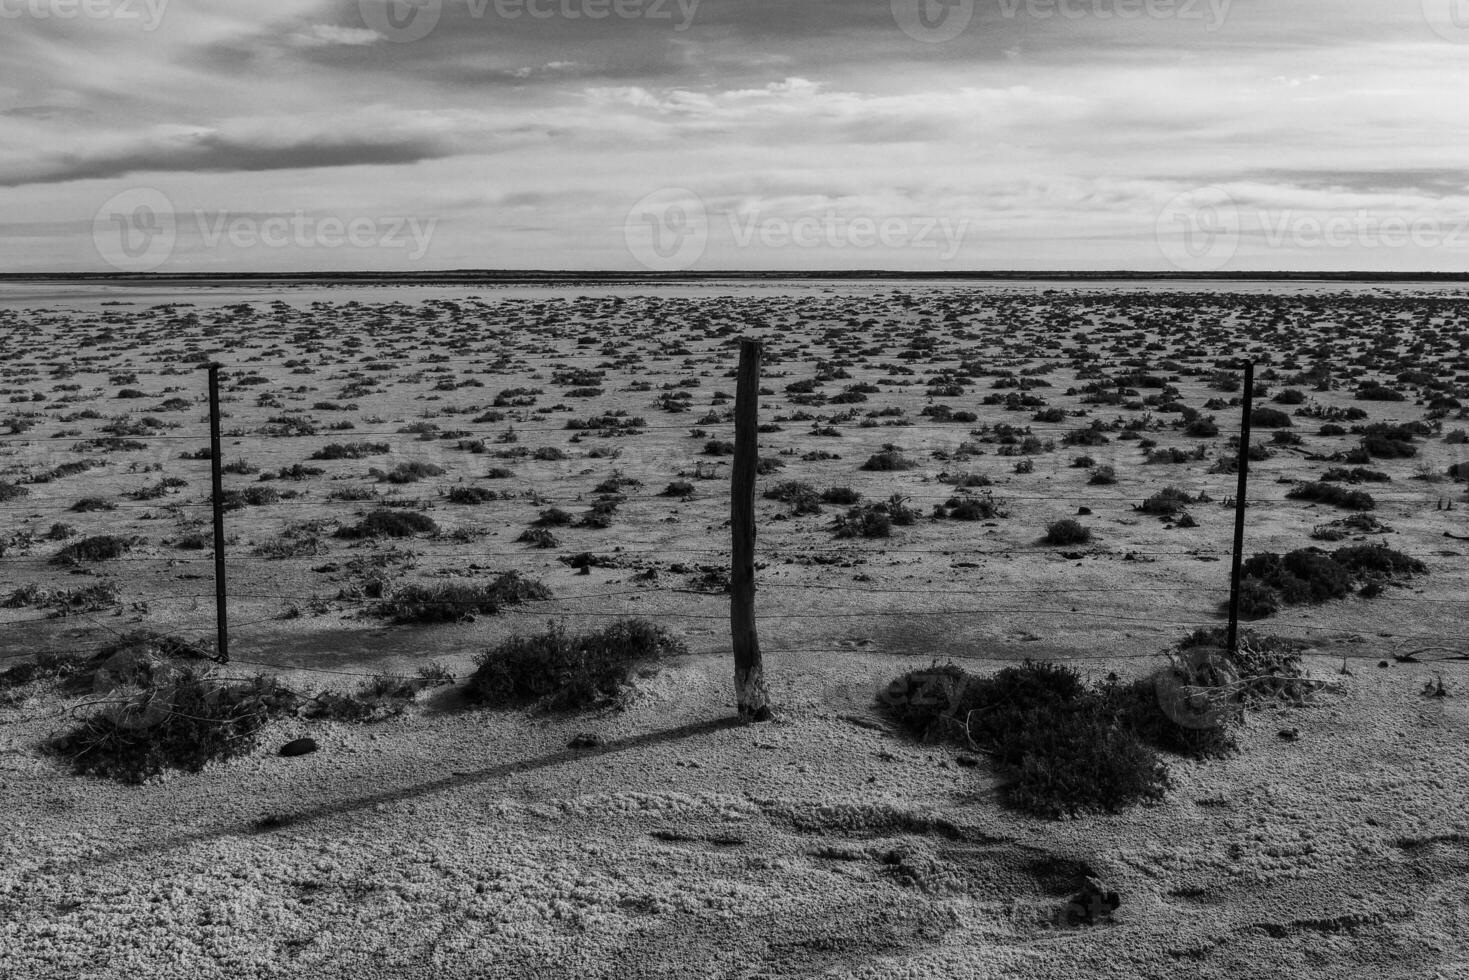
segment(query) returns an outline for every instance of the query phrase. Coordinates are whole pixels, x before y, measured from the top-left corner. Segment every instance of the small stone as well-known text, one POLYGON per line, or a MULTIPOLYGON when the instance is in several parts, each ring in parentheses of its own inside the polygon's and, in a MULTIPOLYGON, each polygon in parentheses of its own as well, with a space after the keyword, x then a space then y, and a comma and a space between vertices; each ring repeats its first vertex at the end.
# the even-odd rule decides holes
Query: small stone
POLYGON ((1299 730, 1296 728, 1291 728, 1287 729, 1283 729, 1278 732, 1278 736, 1283 739, 1289 741, 1293 741, 1299 738, 1299 730))
POLYGON ((304 755, 317 751, 320 747, 314 739, 307 737, 303 737, 288 742, 279 749, 279 755, 285 757, 291 757, 304 755))
POLYGON ((572 738, 568 744, 570 748, 577 749, 588 749, 600 747, 605 744, 601 736, 594 733, 579 733, 572 738))
POLYGON ((1111 918, 1111 913, 1120 906, 1120 898, 1116 892, 1107 888, 1098 878, 1086 876, 1081 891, 1068 902, 1064 913, 1071 924, 1092 924, 1111 918))

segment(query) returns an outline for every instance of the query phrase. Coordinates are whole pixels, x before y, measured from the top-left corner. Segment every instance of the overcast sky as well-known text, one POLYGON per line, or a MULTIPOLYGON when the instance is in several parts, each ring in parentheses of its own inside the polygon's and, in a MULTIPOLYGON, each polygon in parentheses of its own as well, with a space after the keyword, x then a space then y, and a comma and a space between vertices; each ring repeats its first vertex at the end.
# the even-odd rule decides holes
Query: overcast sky
POLYGON ((73 0, 0 0, 0 265, 7 271, 267 271, 431 269, 1122 269, 1469 270, 1469 3, 1451 0, 959 0, 73 0))

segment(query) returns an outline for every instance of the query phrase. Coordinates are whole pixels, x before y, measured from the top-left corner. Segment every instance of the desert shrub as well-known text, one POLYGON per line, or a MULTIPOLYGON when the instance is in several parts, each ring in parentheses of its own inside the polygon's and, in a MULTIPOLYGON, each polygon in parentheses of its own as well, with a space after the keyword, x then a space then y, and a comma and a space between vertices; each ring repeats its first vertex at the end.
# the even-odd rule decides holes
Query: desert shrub
POLYGON ((1445 434, 1443 440, 1446 444, 1457 445, 1461 445, 1469 443, 1469 432, 1464 429, 1455 429, 1445 434))
POLYGON ((388 443, 356 442, 347 444, 331 443, 309 456, 313 460, 325 460, 360 459, 375 455, 388 454, 391 450, 388 443))
POLYGON ((53 559, 56 564, 78 564, 84 562, 95 562, 119 558, 129 550, 131 545, 127 539, 112 535, 98 535, 85 538, 68 545, 61 549, 53 559))
MULTIPOLYGON (((301 481, 325 474, 322 468, 306 466, 298 463, 287 467, 280 468, 274 475, 274 479, 290 481, 301 481)), ((267 474, 262 474, 261 479, 266 480, 273 477, 267 474)))
POLYGON ((1359 400, 1399 402, 1405 400, 1404 394, 1394 389, 1385 386, 1379 383, 1368 383, 1358 388, 1354 396, 1359 400))
POLYGON ((1385 459, 1411 458, 1417 455, 1417 448, 1407 439, 1393 437, 1388 435, 1369 433, 1362 438, 1361 447, 1370 457, 1385 459))
POLYGON ((255 747, 260 729, 271 715, 295 708, 295 697, 272 678, 258 677, 243 682, 214 679, 207 669, 176 665, 154 657, 140 659, 125 683, 114 692, 113 699, 75 729, 49 742, 49 749, 69 761, 76 771, 136 784, 170 769, 199 772, 211 761, 239 756, 255 747))
POLYGON ((573 515, 557 506, 541 510, 533 525, 539 527, 560 527, 572 525, 575 519, 573 515))
POLYGON ((861 500, 861 494, 850 487, 829 487, 821 493, 821 500, 826 503, 841 505, 855 505, 861 500))
POLYGON ((1162 709, 1156 674, 1127 682, 1112 680, 1102 687, 1101 694, 1109 710, 1123 726, 1147 744, 1161 751, 1192 759, 1224 758, 1239 748, 1234 728, 1226 724, 1195 727, 1181 726, 1162 709))
POLYGON ((328 494, 328 499, 355 502, 376 499, 378 495, 377 491, 367 487, 342 487, 331 490, 328 494))
POLYGON ((1280 608, 1279 598, 1273 588, 1258 579, 1252 578, 1243 578, 1240 585, 1239 615, 1246 619, 1257 619, 1274 615, 1280 608))
POLYGON ((1219 433, 1219 427, 1212 417, 1208 418, 1197 418, 1187 424, 1184 429, 1184 433, 1189 436, 1199 438, 1216 437, 1219 433))
POLYGON ((374 608, 375 614, 402 623, 434 623, 472 620, 479 615, 495 615, 504 607, 551 598, 551 591, 538 581, 521 577, 518 572, 511 571, 486 584, 477 584, 457 582, 407 585, 395 591, 374 608))
POLYGON ((1287 492, 1286 498, 1324 503, 1346 509, 1362 511, 1374 509, 1376 501, 1367 492, 1359 490, 1348 490, 1333 483, 1319 482, 1310 482, 1297 485, 1287 492))
POLYGON ((386 482, 394 484, 404 484, 416 482, 426 477, 442 475, 446 472, 444 468, 435 464, 419 461, 406 461, 398 464, 391 470, 386 472, 374 469, 369 472, 381 482, 386 482))
POLYGON ((683 480, 677 480, 669 483, 660 495, 685 500, 693 497, 696 491, 693 483, 683 480))
POLYGON ((1272 401, 1278 404, 1287 405, 1301 405, 1305 403, 1307 399, 1305 393, 1297 389, 1283 389, 1274 396, 1272 401))
POLYGON ((729 456, 735 454, 735 442, 726 440, 707 440, 703 449, 703 455, 714 456, 729 456))
POLYGON ((18 484, 0 480, 0 502, 5 502, 29 495, 29 489, 24 486, 18 484))
POLYGON ((614 702, 630 683, 635 672, 648 663, 688 653, 684 644, 669 632, 642 619, 621 619, 598 630, 577 634, 568 633, 563 626, 552 623, 544 633, 510 638, 481 655, 464 691, 469 702, 497 706, 530 706, 547 711, 574 711, 614 702))
POLYGON ((1186 491, 1174 486, 1168 486, 1145 499, 1137 509, 1152 516, 1171 517, 1183 512, 1193 500, 1186 491))
POLYGON ((1341 425, 1334 423, 1326 423, 1320 427, 1319 434, 1324 437, 1330 437, 1341 436, 1347 434, 1347 430, 1341 425))
POLYGON ((1087 544, 1093 539, 1091 529, 1084 526, 1075 520, 1069 518, 1050 523, 1043 539, 1044 543, 1054 545, 1087 544))
POLYGON ((528 544, 541 549, 548 549, 558 547, 560 543, 559 539, 549 529, 541 527, 529 527, 516 538, 516 542, 528 544))
POLYGON ((935 516, 964 521, 987 521, 1007 517, 1008 513, 1007 509, 989 493, 987 492, 977 496, 956 496, 935 507, 935 516))
POLYGON ((514 472, 509 468, 497 466, 493 466, 488 469, 485 474, 485 479, 507 479, 514 477, 514 472))
POLYGON ((1343 482, 1347 483, 1376 482, 1390 482, 1391 478, 1388 474, 1359 467, 1354 468, 1338 467, 1333 467, 1328 469, 1320 479, 1325 482, 1343 482))
POLYGON ((1114 466, 1103 464, 1095 468, 1092 472, 1089 478, 1088 483, 1092 485, 1111 485, 1116 483, 1117 479, 1114 466))
POLYGON ((952 664, 911 673, 893 681, 879 699, 901 725, 927 741, 958 738, 988 751, 1004 779, 1003 797, 1010 806, 1040 816, 1055 817, 1091 812, 1115 812, 1132 803, 1160 800, 1169 784, 1167 770, 1154 751, 1118 721, 1118 713, 1107 697, 1092 689, 1068 666, 1027 661, 1023 666, 1002 668, 993 678, 975 678, 952 664))
POLYGON ((821 514, 820 498, 814 487, 801 481, 783 481, 766 490, 764 494, 765 498, 791 504, 796 515, 821 514))
POLYGON ((1257 407, 1252 410, 1250 417, 1251 426, 1255 428, 1280 428, 1291 427, 1293 423, 1291 417, 1283 411, 1266 407, 1257 407))
POLYGON ((1095 446, 1108 444, 1110 440, 1098 424, 1093 425, 1068 431, 1062 440, 1064 446, 1095 446))
POLYGON ((1218 649, 1240 677, 1262 677, 1266 676, 1301 677, 1305 672, 1299 655, 1303 645, 1298 642, 1246 629, 1239 630, 1237 650, 1232 654, 1227 652, 1227 629, 1223 627, 1198 629, 1180 642, 1179 649, 1184 651, 1201 647, 1218 649))
POLYGON ((1459 463, 1450 465, 1447 469, 1447 473, 1449 477, 1455 480, 1469 480, 1469 461, 1459 463))
POLYGON ((539 461, 562 461, 568 458, 566 453, 557 447, 546 446, 537 448, 532 454, 532 458, 539 461))
MULTIPOLYGON (((1244 580, 1254 580, 1259 586, 1270 589, 1279 604, 1317 604, 1346 596, 1352 589, 1352 575, 1348 569, 1316 548, 1293 551, 1283 556, 1275 553, 1259 553, 1247 560, 1241 569, 1244 580)), ((1262 602, 1262 608, 1270 603, 1262 602)))
POLYGON ((1331 558, 1358 578, 1389 577, 1406 574, 1421 574, 1427 572, 1427 567, 1422 561, 1381 545, 1368 544, 1344 547, 1332 553, 1331 558))
POLYGON ((889 537, 893 525, 905 526, 913 524, 917 518, 917 513, 906 505, 906 499, 894 494, 888 501, 878 502, 852 507, 846 514, 837 517, 833 529, 838 538, 864 537, 868 538, 889 537))
POLYGON ((455 486, 447 492, 447 501, 454 504, 469 505, 478 505, 497 500, 499 495, 494 491, 479 487, 455 486))
POLYGON ((80 513, 115 510, 117 505, 113 502, 99 496, 91 496, 80 499, 69 508, 70 511, 80 513))
POLYGON ((871 455, 859 468, 865 471, 904 471, 914 469, 918 464, 907 458, 894 448, 886 448, 881 452, 871 455))
POLYGON ((87 667, 87 659, 78 655, 41 652, 32 660, 0 670, 0 704, 13 703, 17 698, 15 692, 29 685, 49 680, 65 679, 82 671, 87 667))
POLYGON ((325 719, 356 723, 370 723, 383 721, 403 713, 422 691, 454 683, 454 676, 437 662, 430 662, 413 676, 377 674, 365 681, 353 693, 323 692, 304 700, 300 710, 301 716, 313 719, 325 719))
POLYGON ((435 521, 426 515, 412 511, 382 509, 371 512, 359 524, 343 527, 337 530, 335 536, 340 538, 353 539, 380 537, 408 537, 425 533, 437 533, 439 529, 435 521))

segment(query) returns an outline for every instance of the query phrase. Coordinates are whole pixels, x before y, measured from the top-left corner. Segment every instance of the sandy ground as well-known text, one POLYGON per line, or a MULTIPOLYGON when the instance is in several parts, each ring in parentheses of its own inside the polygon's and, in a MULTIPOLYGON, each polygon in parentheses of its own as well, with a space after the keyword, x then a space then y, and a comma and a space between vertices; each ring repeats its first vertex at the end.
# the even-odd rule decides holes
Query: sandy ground
MULTIPOLYGON (((1237 756, 1219 763, 1170 762, 1176 785, 1163 805, 1057 823, 1019 817, 997 806, 988 769, 959 766, 956 754, 848 720, 880 721, 869 709, 871 689, 917 659, 857 655, 769 659, 779 721, 751 727, 730 723, 728 662, 694 656, 645 681, 626 713, 550 721, 431 702, 409 718, 378 727, 275 723, 254 755, 140 788, 62 777, 29 747, 51 726, 40 697, 4 713, 0 781, 9 814, 0 849, 0 975, 19 977, 799 977, 820 975, 866 977, 1469 977, 1469 822, 1465 816, 1469 711, 1461 698, 1423 698, 1429 667, 1352 661, 1348 678, 1336 658, 1310 658, 1313 675, 1345 681, 1345 689, 1308 707, 1252 712, 1237 756), (1112 923, 1086 928, 1057 921, 1080 864, 1098 872, 1124 899, 1112 923), (283 760, 271 748, 309 729, 324 745, 316 755, 283 760), (583 730, 607 739, 602 749, 565 748, 583 730)), ((1136 670, 1137 663, 1096 661, 1088 673, 1136 670)), ((1463 690, 1464 664, 1442 670, 1451 690, 1463 690)))
MULTIPOLYGON (((1462 650, 1469 581, 1464 486, 1435 478, 1469 449, 1426 435, 1415 458, 1371 460, 1391 481, 1366 485, 1391 532, 1344 539, 1388 543, 1429 566, 1379 596, 1286 609, 1258 627, 1308 642, 1315 675, 1346 683, 1316 706, 1252 714, 1239 755, 1221 763, 1173 762, 1176 785, 1161 806, 1055 824, 1003 810, 988 770, 882 729, 871 695, 900 672, 950 657, 981 674, 1022 657, 1073 659, 1092 677, 1141 675, 1188 629, 1217 624, 1227 589, 1234 475, 1216 471, 1239 410, 1218 407, 1219 437, 1187 437, 1141 386, 1116 405, 1087 402, 1086 383, 1133 370, 1167 379, 1187 406, 1228 399, 1209 374, 1243 351, 1259 363, 1272 393, 1318 363, 1331 379, 1307 404, 1398 423, 1429 418, 1428 400, 1469 385, 1469 321, 1457 296, 1320 294, 1292 285, 1288 295, 1046 293, 944 288, 717 297, 456 297, 449 302, 0 312, 8 343, 0 477, 29 491, 4 503, 0 594, 109 584, 116 598, 62 618, 40 599, 0 608, 0 666, 40 651, 89 651, 134 628, 212 636, 211 555, 180 543, 207 526, 208 463, 179 458, 206 445, 199 360, 226 363, 226 456, 271 471, 301 462, 322 474, 265 484, 298 496, 229 515, 233 673, 278 672, 295 687, 348 689, 375 671, 409 673, 433 658, 462 676, 490 643, 559 618, 575 628, 623 615, 644 615, 678 631, 693 654, 641 683, 626 713, 558 720, 462 709, 448 692, 381 726, 275 722, 253 755, 134 789, 70 776, 37 747, 67 721, 48 687, 0 711, 0 977, 504 976, 1469 977, 1464 663, 1398 664, 1391 653, 1434 644, 1462 650), (786 465, 761 480, 855 487, 869 501, 901 493, 925 516, 884 540, 834 539, 835 507, 800 517, 778 501, 760 499, 760 627, 779 718, 773 725, 734 726, 725 597, 703 574, 725 565, 728 460, 700 453, 707 439, 729 439, 734 343, 743 334, 766 339, 763 454, 786 465), (496 617, 443 627, 393 627, 372 616, 364 585, 482 579, 512 569, 544 581, 554 598, 496 617), (540 550, 515 541, 545 507, 584 513, 604 479, 636 478, 609 529, 557 528, 558 547, 540 550), (443 533, 385 544, 332 537, 382 501, 413 502, 443 533), (928 519, 956 472, 986 475, 1009 515, 991 523, 928 519), (1084 864, 1124 896, 1114 923, 1072 930, 1055 918, 1084 864), (102 532, 134 538, 127 558, 71 569, 50 562, 67 540, 102 532), (1190 529, 1136 512, 1135 504, 1169 483, 1206 496, 1190 529), (1003 423, 1057 443, 1021 474, 994 434, 1003 423), (565 422, 617 412, 647 418, 640 435, 578 438, 565 422), (1095 541, 1077 549, 1043 545, 1045 525, 1087 506, 1095 541), (866 402, 800 404, 787 385, 816 378, 826 364, 847 373, 816 384, 827 397, 871 385, 866 402), (1116 434, 1131 421, 1161 448, 1200 449, 1200 458, 1158 465, 1116 434), (381 484, 368 470, 431 461, 445 473, 408 486, 381 484), (1027 393, 1068 414, 1056 424, 985 398, 1027 393), (389 442, 368 459, 311 461, 326 443, 389 442), (895 474, 857 469, 887 442, 919 465, 895 474), (1114 425, 1100 446, 1058 445, 1093 418, 1114 425), (543 390, 492 421, 476 421, 511 387, 543 390), (1359 401, 1352 392, 1366 380, 1401 388, 1404 402, 1359 401), (283 760, 274 749, 303 733, 323 743, 318 754, 283 760), (451 505, 444 495, 466 485, 503 495, 481 506, 451 505), (1092 486, 1079 455, 1116 467, 1117 484, 1092 486), (598 395, 575 394, 574 369, 605 372, 598 395), (977 414, 962 424, 919 414, 936 404, 977 414), (108 427, 131 432, 140 449, 96 444, 108 427), (561 560, 582 551, 604 560, 584 576, 561 560), (86 459, 96 468, 37 483, 37 475, 86 459), (187 482, 151 500, 136 495, 168 475, 187 482), (688 412, 668 412, 654 398, 689 390, 688 412), (689 501, 658 496, 676 478, 696 484, 689 501), (608 740, 601 750, 566 747, 584 731, 608 740), (291 418, 317 423, 314 436, 280 432, 291 418), (90 495, 117 509, 73 512, 90 495), (1439 672, 1451 696, 1421 694, 1439 672)), ((1246 553, 1308 546, 1312 529, 1347 513, 1284 496, 1359 441, 1297 419, 1303 442, 1253 466, 1246 553)), ((1443 411, 1442 433, 1464 425, 1462 411, 1443 411)), ((252 472, 228 477, 234 490, 259 485, 252 472)))

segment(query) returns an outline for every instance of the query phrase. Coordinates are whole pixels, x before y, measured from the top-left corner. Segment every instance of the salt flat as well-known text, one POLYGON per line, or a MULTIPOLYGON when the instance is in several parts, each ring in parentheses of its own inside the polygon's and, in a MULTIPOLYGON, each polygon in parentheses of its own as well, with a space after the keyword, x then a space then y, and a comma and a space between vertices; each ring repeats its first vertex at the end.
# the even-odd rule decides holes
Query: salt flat
POLYGON ((1430 646, 1463 650, 1469 500, 1448 468, 1469 461, 1461 401, 1469 384, 1469 326, 1460 296, 1431 290, 1135 291, 884 284, 830 289, 536 294, 459 289, 428 300, 283 298, 242 304, 15 308, 0 315, 8 350, 0 479, 9 484, 0 631, 4 657, 87 651, 140 628, 206 642, 213 633, 207 458, 202 363, 224 364, 228 477, 233 673, 278 672, 294 685, 347 688, 371 672, 409 672, 433 659, 461 676, 490 643, 560 618, 578 628, 626 614, 651 618, 682 635, 692 653, 639 682, 626 711, 564 720, 468 709, 444 691, 379 726, 277 719, 254 754, 133 788, 72 776, 38 746, 66 723, 64 693, 39 684, 0 710, 0 779, 13 818, 3 842, 1 976, 190 975, 992 976, 1466 975, 1463 661, 1400 663, 1390 655, 1430 646), (1256 429, 1245 555, 1380 542, 1423 563, 1424 572, 1380 582, 1381 594, 1283 606, 1251 627, 1302 641, 1314 674, 1343 684, 1311 705, 1250 713, 1235 757, 1170 763, 1176 784, 1162 805, 1054 823, 1000 807, 992 774, 884 727, 872 695, 899 673, 952 657, 979 674, 1024 657, 1070 659, 1090 677, 1143 675, 1187 631, 1217 625, 1228 590, 1239 357, 1255 361, 1260 407, 1284 412, 1291 424, 1256 429), (778 722, 733 727, 727 633, 728 462, 736 341, 765 341, 761 493, 792 483, 853 489, 864 504, 900 497, 918 518, 878 539, 834 535, 848 506, 759 499, 759 611, 778 722), (397 625, 375 614, 381 598, 410 583, 475 582, 513 570, 545 584, 552 598, 446 626, 397 625), (1081 930, 1058 925, 1054 915, 1083 864, 1124 895, 1114 923, 1081 930), (388 540, 346 540, 335 533, 386 504, 431 517, 438 533, 388 540), (1335 468, 1376 474, 1338 485, 1373 496, 1370 512, 1288 497, 1335 468), (56 564, 61 548, 95 534, 125 540, 116 560, 56 564), (518 540, 552 507, 570 515, 547 548, 518 540), (1046 545, 1047 525, 1070 517, 1092 530, 1087 544, 1046 545), (1169 485, 1190 499, 1170 520, 1137 508, 1169 485), (323 750, 299 761, 276 758, 274 746, 309 733, 323 750), (1412 455, 1359 454, 1373 424, 1412 455), (889 445, 912 469, 861 469, 889 445), (986 500, 988 519, 955 518, 965 500, 986 500), (602 749, 566 749, 586 729, 605 739, 602 749), (320 458, 333 446, 368 445, 357 458, 320 458), (1437 674, 1451 696, 1422 695, 1437 674))

